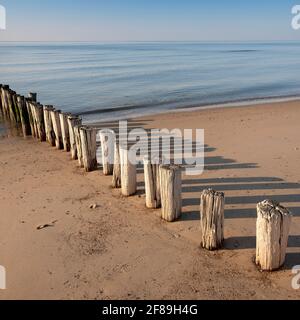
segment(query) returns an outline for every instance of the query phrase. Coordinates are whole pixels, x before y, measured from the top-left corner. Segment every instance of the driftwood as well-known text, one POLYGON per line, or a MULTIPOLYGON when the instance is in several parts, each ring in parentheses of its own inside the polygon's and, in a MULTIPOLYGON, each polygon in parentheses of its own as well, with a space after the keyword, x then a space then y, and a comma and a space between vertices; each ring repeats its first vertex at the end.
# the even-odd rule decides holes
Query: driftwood
POLYGON ((121 188, 121 174, 120 155, 120 150, 118 141, 116 139, 115 143, 114 154, 114 163, 113 172, 112 187, 115 188, 121 188))
POLYGON ((62 135, 62 139, 64 151, 69 152, 70 150, 70 140, 68 123, 67 118, 68 120, 68 116, 70 116, 70 114, 60 113, 59 115, 60 119, 60 123, 62 135))
POLYGON ((115 134, 113 130, 101 130, 100 133, 100 137, 102 154, 102 158, 103 174, 107 176, 109 175, 113 175, 114 163, 114 152, 115 134))
POLYGON ((129 158, 129 152, 126 148, 125 150, 120 144, 120 150, 119 148, 120 153, 121 175, 121 186, 122 194, 125 196, 131 196, 135 194, 137 190, 137 175, 136 164, 131 162, 129 158))
POLYGON ((169 222, 172 222, 178 219, 181 215, 182 204, 181 187, 181 169, 179 166, 171 165, 160 165, 160 179, 161 199, 162 215, 162 219, 163 219, 169 222))
POLYGON ((160 208, 161 206, 161 201, 160 180, 160 176, 159 176, 161 161, 160 162, 158 158, 153 158, 153 159, 148 156, 147 155, 144 159, 144 173, 145 185, 146 203, 146 207, 152 209, 160 208))
POLYGON ((200 207, 201 221, 201 229, 202 233, 201 240, 201 246, 208 250, 216 250, 222 247, 224 239, 224 212, 225 198, 223 193, 217 192, 211 189, 207 189, 209 190, 204 190, 201 194, 201 203, 200 207))
POLYGON ((271 271, 279 269, 280 267, 284 265, 291 221, 292 216, 288 209, 284 208, 277 202, 269 200, 265 200, 257 205, 257 236, 256 259, 256 264, 264 271, 271 271))
POLYGON ((56 147, 58 150, 63 149, 62 133, 61 129, 60 120, 59 116, 61 111, 59 110, 52 110, 54 111, 50 111, 53 128, 55 136, 55 143, 56 147))
POLYGON ((96 129, 87 127, 80 127, 81 147, 82 153, 82 157, 83 165, 87 173, 88 172, 92 171, 97 168, 96 147, 96 129))

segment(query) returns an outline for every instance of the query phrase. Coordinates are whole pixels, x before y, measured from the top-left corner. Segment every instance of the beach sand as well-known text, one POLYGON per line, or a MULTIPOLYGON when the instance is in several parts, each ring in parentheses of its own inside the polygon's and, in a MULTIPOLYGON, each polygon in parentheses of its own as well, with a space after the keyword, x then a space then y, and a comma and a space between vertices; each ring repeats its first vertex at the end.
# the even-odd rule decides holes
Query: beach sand
MULTIPOLYGON (((0 265, 5 266, 7 274, 7 289, 0 291, 0 299, 300 299, 300 291, 292 289, 292 267, 300 264, 300 144, 299 137, 300 101, 243 107, 225 108, 162 114, 130 121, 130 127, 205 129, 206 171, 200 176, 183 176, 183 214, 181 219, 174 223, 166 223, 160 219, 160 210, 146 210, 143 186, 140 182, 138 195, 128 198, 120 197, 120 191, 110 189, 111 177, 104 177, 100 171, 85 173, 68 154, 51 148, 45 143, 13 137, 0 139, 0 265), (271 273, 260 272, 252 261, 255 255, 255 240, 256 204, 267 197, 280 201, 294 213, 285 267, 279 271, 271 273), (224 249, 211 253, 200 248, 199 211, 200 191, 209 187, 225 192, 226 200, 224 249), (37 225, 53 223, 53 227, 37 230, 37 225), (93 203, 99 204, 95 210, 88 207, 93 203)), ((142 173, 139 173, 139 181, 143 180, 142 173)))

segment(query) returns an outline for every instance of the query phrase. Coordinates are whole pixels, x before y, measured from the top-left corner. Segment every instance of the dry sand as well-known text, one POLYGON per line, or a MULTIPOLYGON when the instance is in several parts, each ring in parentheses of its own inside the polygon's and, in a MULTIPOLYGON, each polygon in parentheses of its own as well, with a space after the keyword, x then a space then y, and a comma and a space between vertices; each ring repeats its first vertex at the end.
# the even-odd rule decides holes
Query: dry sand
POLYGON ((164 114, 131 121, 131 127, 162 128, 205 128, 206 158, 206 168, 203 175, 195 177, 183 177, 183 215, 180 221, 171 224, 161 221, 158 210, 145 210, 142 182, 139 186, 139 194, 129 199, 121 197, 119 190, 110 189, 111 177, 105 177, 98 171, 87 174, 77 167, 77 162, 70 161, 68 154, 32 140, 19 138, 5 138, 0 140, 0 263, 7 268, 7 290, 0 291, 0 299, 296 299, 300 298, 300 290, 293 290, 291 286, 292 275, 291 268, 300 263, 300 145, 299 138, 300 101, 265 105, 164 114), (266 198, 273 198, 290 208, 294 214, 286 264, 282 270, 272 273, 261 273, 252 262, 255 252, 255 231, 256 203, 266 198), (226 193, 226 240, 224 249, 217 252, 208 252, 199 248, 199 192, 208 186, 226 193), (38 230, 36 226, 54 222, 54 226, 38 230), (88 207, 93 203, 100 205, 95 210, 88 207))

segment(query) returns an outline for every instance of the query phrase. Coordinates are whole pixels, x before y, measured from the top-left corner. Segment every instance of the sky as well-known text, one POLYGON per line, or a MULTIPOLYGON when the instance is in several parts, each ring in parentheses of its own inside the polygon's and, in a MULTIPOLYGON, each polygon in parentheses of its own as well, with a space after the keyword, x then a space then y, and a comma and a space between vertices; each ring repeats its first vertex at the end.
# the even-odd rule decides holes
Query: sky
POLYGON ((300 30, 296 31, 291 28, 292 15, 291 10, 294 5, 300 4, 300 0, 160 0, 23 0, 0 0, 0 4, 6 8, 7 16, 7 29, 0 32, 0 41, 107 41, 111 42, 124 41, 257 41, 280 40, 300 40, 300 30))

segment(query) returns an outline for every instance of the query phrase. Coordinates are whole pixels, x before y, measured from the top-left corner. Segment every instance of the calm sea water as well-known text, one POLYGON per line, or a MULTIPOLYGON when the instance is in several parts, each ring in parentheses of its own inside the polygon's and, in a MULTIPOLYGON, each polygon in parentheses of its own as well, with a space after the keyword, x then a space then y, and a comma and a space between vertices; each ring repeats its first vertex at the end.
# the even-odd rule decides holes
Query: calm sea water
POLYGON ((284 97, 300 96, 300 43, 296 42, 277 43, 121 43, 117 44, 85 43, 0 43, 0 83, 8 84, 15 90, 25 95, 30 91, 38 92, 40 103, 51 104, 65 111, 83 114, 86 120, 95 121, 136 116, 187 107, 212 105, 227 102, 284 97))

